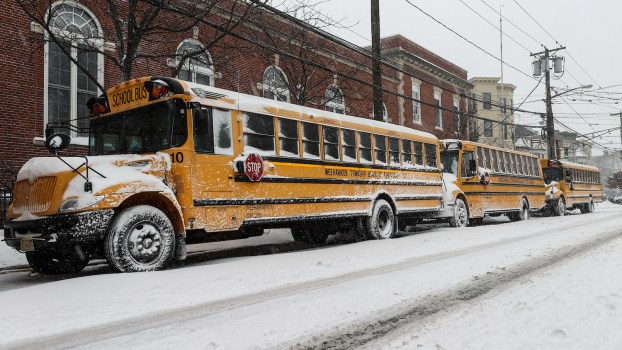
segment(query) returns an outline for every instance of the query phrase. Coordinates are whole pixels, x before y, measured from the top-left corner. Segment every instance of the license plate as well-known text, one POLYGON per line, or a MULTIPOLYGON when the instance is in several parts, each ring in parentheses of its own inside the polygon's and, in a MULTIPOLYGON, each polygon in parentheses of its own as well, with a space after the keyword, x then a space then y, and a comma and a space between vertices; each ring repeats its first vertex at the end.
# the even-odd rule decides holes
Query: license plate
POLYGON ((20 250, 23 251, 34 251, 34 243, 32 239, 21 239, 20 242, 20 250))

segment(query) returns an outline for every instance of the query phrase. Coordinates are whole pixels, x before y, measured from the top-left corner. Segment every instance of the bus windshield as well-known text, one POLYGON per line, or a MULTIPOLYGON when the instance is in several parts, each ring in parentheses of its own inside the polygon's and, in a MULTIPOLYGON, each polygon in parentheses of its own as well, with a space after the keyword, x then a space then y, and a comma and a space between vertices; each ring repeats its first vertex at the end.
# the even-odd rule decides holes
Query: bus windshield
POLYGON ((170 99, 161 102, 123 112, 102 117, 91 121, 90 130, 89 155, 136 154, 153 152, 182 145, 187 138, 186 107, 182 100, 170 99))
POLYGON ((458 174, 459 150, 453 150, 449 151, 441 151, 440 156, 442 167, 442 171, 445 173, 449 173, 454 174, 457 178, 458 174))
POLYGON ((544 181, 547 185, 553 181, 557 181, 558 182, 563 180, 563 169, 560 167, 546 167, 548 168, 543 168, 543 173, 544 181))

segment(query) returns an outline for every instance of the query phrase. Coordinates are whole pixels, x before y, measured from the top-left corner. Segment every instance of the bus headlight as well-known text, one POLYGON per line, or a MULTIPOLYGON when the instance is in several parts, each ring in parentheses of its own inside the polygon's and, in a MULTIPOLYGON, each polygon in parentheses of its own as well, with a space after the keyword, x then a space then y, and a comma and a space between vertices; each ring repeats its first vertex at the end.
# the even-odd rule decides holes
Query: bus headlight
POLYGON ((101 195, 99 196, 93 196, 86 198, 72 198, 68 199, 60 206, 59 211, 61 213, 75 211, 87 208, 97 204, 105 198, 105 195, 101 195))

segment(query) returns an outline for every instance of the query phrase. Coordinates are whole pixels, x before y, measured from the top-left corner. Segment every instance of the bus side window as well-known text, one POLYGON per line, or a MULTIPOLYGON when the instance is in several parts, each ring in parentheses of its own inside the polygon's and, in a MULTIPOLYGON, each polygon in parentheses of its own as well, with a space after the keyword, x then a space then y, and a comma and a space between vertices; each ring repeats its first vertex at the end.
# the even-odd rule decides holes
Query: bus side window
POLYGON ((436 145, 432 144, 427 144, 427 142, 424 146, 426 162, 426 166, 429 167, 437 167, 437 149, 436 145))
POLYGON ((280 154, 281 157, 290 157, 299 158, 299 148, 298 125, 298 121, 280 118, 278 119, 279 125, 279 132, 280 154))
POLYGON ((504 152, 502 151, 498 151, 498 161, 499 169, 500 173, 506 173, 506 169, 504 156, 504 152))
POLYGON ((402 140, 402 161, 403 165, 407 165, 405 164, 411 165, 413 164, 412 157, 412 142, 408 140, 402 140))
POLYGON ((564 180, 567 182, 572 182, 572 173, 570 169, 565 169, 564 172, 564 180))
POLYGON ((359 132, 359 154, 360 162, 368 164, 373 162, 372 161, 371 138, 371 136, 369 133, 359 132))
POLYGON ((387 164, 387 158, 386 151, 387 147, 386 142, 386 137, 383 135, 374 135, 375 162, 377 164, 387 164))
POLYGON ((477 163, 479 167, 485 168, 485 160, 482 147, 477 146, 479 147, 476 148, 477 154, 477 163))
POLYGON ((416 165, 424 166, 423 165, 423 146, 422 142, 414 141, 414 160, 416 165))
POLYGON ((252 113, 244 113, 244 131, 245 153, 259 152, 263 155, 276 155, 275 145, 274 122, 274 118, 271 116, 252 113))
POLYGON ((357 162, 356 147, 356 132, 352 130, 345 129, 341 129, 342 137, 342 156, 344 162, 357 162))
POLYGON ((225 155, 233 155, 232 139, 231 112, 230 110, 226 110, 214 108, 212 110, 212 132, 214 140, 214 153, 225 155))
POLYGON ((303 147, 303 157, 309 159, 320 159, 320 152, 319 125, 303 122, 302 125, 303 147))
POLYGON ((394 166, 399 166, 400 164, 400 151, 399 140, 395 138, 389 138, 389 154, 390 164, 394 166))
POLYGON ((193 108, 193 124, 194 146, 195 153, 213 153, 214 151, 213 132, 211 126, 212 123, 211 118, 211 109, 193 108))
POLYGON ((323 130, 324 160, 333 161, 339 161, 340 159, 339 133, 337 128, 329 127, 324 126, 323 130))
POLYGON ((474 176, 477 172, 476 168, 477 169, 475 161, 474 153, 472 152, 467 151, 463 151, 462 157, 461 172, 461 176, 466 178, 474 176))

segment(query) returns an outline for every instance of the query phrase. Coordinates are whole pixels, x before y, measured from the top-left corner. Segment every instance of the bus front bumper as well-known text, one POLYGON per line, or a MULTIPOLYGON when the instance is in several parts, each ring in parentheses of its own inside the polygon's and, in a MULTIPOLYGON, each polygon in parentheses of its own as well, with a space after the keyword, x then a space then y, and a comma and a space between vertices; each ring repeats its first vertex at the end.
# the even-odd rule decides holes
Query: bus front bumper
POLYGON ((110 222, 114 214, 114 210, 102 210, 77 213, 61 214, 34 220, 15 221, 15 220, 6 222, 4 228, 4 240, 7 245, 21 251, 28 250, 38 250, 53 246, 75 244, 94 243, 103 239, 106 233, 110 222))

